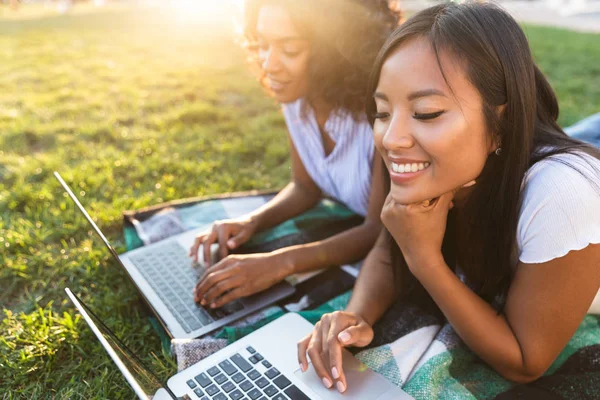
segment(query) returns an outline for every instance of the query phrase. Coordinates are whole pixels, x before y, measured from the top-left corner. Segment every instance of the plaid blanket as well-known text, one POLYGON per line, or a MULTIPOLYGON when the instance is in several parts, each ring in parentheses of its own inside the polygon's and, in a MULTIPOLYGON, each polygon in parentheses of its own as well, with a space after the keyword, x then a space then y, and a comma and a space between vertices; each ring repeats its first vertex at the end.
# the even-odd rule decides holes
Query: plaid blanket
MULTIPOLYGON (((374 327, 375 339, 366 349, 350 349, 360 361, 404 390, 416 399, 570 399, 600 399, 600 316, 588 314, 568 344, 543 377, 532 383, 520 385, 504 379, 472 352, 459 337, 450 325, 440 315, 410 304, 397 302, 374 327)), ((322 314, 344 309, 350 297, 349 291, 312 311, 298 313, 315 324, 322 314)), ((230 344, 280 315, 275 315, 253 325, 229 328, 220 336, 230 344)))
MULTIPOLYGON (((408 303, 398 302, 390 308, 374 326, 375 339, 367 348, 351 349, 358 359, 417 399, 600 399, 600 316, 588 314, 568 344, 543 377, 530 384, 518 385, 504 379, 474 354, 470 350, 438 311, 427 309, 408 303)), ((343 275, 326 275, 319 281, 314 282, 288 303, 271 306, 225 328, 215 334, 192 340, 173 340, 170 347, 177 358, 179 371, 187 367, 277 318, 289 310, 296 311, 312 323, 316 323, 324 313, 345 309, 351 293, 352 280, 343 275)), ((125 237, 128 248, 134 248, 184 230, 204 226, 209 227, 215 219, 231 218, 248 212, 267 201, 272 194, 243 195, 206 200, 196 199, 162 205, 149 209, 125 213, 125 237)), ((326 200, 311 211, 253 238, 245 251, 259 251, 326 237, 360 222, 352 213, 339 204, 326 200)))

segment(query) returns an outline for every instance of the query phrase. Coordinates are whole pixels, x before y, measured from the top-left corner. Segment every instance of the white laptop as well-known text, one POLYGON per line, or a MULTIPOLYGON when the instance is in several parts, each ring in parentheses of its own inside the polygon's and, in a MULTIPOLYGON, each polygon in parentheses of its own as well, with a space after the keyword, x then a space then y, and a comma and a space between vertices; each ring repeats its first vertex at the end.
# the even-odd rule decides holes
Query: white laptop
POLYGON ((362 364, 344 349, 343 363, 348 385, 346 392, 342 394, 334 389, 325 389, 310 363, 307 372, 301 372, 297 358, 297 342, 313 329, 313 325, 296 313, 288 313, 232 344, 173 376, 162 387, 156 374, 149 370, 79 298, 66 288, 66 292, 96 336, 140 399, 149 399, 151 395, 148 391, 148 381, 154 382, 154 399, 237 400, 243 399, 262 400, 334 400, 338 399, 367 400, 396 400, 413 399, 408 394, 362 364))
POLYGON ((284 281, 260 293, 231 302, 218 309, 205 308, 194 302, 193 290, 204 271, 203 265, 192 265, 192 260, 187 256, 196 236, 205 228, 188 231, 149 245, 118 255, 111 245, 58 172, 53 173, 69 196, 103 242, 117 262, 124 268, 142 296, 168 333, 173 338, 196 338, 276 302, 294 293, 296 289, 290 283, 284 281))

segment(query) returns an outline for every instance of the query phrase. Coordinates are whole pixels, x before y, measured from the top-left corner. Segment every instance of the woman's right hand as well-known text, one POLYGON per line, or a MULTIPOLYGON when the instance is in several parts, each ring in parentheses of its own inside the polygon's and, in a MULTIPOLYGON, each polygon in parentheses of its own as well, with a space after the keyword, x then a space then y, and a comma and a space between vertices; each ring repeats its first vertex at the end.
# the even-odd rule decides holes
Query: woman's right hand
POLYGON ((190 250, 189 256, 193 258, 194 262, 198 262, 198 251, 200 246, 203 245, 203 257, 207 267, 212 265, 211 254, 210 249, 212 244, 218 242, 220 259, 226 258, 230 251, 238 247, 250 239, 256 230, 256 221, 250 217, 244 217, 237 219, 231 219, 214 222, 211 230, 203 232, 197 236, 190 250))
POLYGON ((308 354, 315 370, 326 388, 330 388, 335 385, 338 391, 342 393, 346 390, 347 384, 342 365, 342 348, 350 346, 357 347, 363 347, 369 344, 373 339, 374 333, 372 327, 358 314, 342 311, 338 311, 321 316, 321 320, 317 323, 311 333, 298 342, 298 358, 301 369, 304 373, 308 367, 306 354, 308 354))

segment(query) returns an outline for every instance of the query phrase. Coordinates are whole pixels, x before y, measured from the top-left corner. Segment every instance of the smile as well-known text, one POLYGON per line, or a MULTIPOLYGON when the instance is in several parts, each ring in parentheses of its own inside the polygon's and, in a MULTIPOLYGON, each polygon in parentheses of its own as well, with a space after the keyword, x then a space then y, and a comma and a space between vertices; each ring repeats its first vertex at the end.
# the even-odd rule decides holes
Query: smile
POLYGON ((425 169, 430 166, 430 162, 420 163, 412 163, 400 164, 393 162, 391 164, 393 172, 401 174, 406 173, 414 173, 425 169))

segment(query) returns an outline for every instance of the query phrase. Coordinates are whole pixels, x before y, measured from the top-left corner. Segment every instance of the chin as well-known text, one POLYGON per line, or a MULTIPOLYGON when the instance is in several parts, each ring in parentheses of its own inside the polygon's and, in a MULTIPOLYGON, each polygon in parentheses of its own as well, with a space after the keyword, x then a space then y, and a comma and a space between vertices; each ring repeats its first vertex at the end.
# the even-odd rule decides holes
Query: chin
POLYGON ((440 196, 440 194, 428 193, 418 190, 411 188, 409 189, 397 186, 392 183, 390 192, 392 199, 397 203, 406 205, 418 203, 435 198, 440 196))
POLYGON ((292 95, 284 93, 276 93, 272 92, 274 97, 276 101, 282 104, 290 103, 294 102, 300 98, 297 96, 292 95))

